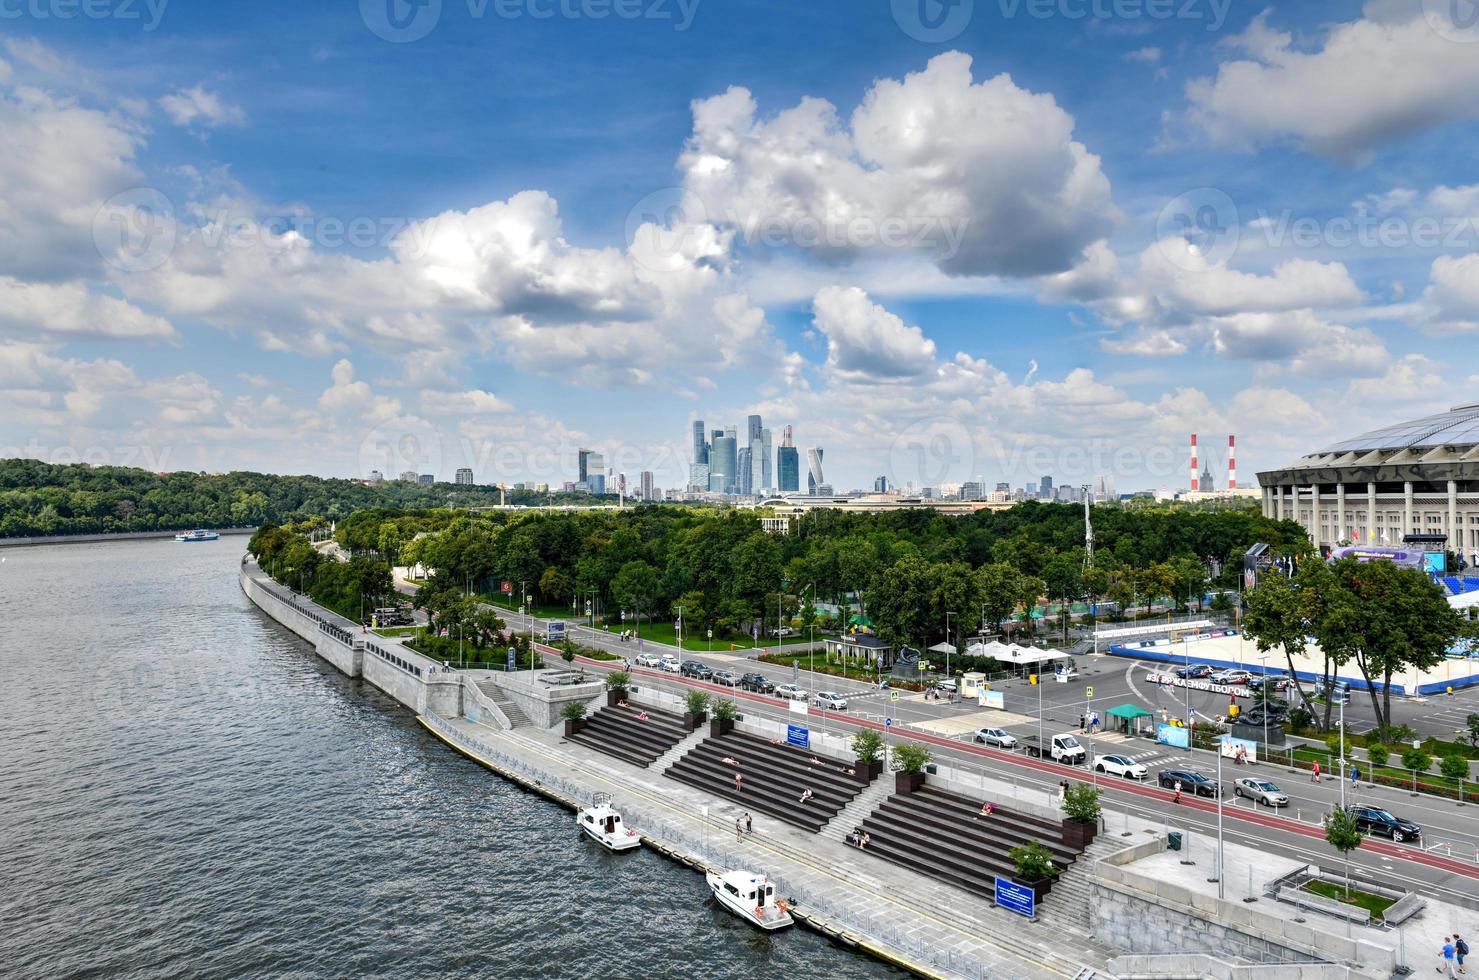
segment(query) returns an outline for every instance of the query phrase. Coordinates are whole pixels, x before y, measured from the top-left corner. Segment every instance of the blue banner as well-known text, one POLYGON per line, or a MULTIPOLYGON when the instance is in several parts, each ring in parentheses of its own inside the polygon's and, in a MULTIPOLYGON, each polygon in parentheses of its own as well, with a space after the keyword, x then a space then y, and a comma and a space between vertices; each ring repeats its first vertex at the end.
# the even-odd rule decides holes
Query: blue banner
POLYGON ((1157 739, 1159 743, 1181 748, 1189 748, 1189 730, 1185 727, 1166 724, 1157 724, 1157 739))
POLYGON ((809 733, 808 729, 802 726, 792 725, 788 725, 787 740, 788 744, 804 748, 809 748, 809 733))
POLYGON ((995 901, 997 905, 1009 911, 1031 918, 1035 916, 1035 894, 1032 889, 999 876, 995 880, 995 901))

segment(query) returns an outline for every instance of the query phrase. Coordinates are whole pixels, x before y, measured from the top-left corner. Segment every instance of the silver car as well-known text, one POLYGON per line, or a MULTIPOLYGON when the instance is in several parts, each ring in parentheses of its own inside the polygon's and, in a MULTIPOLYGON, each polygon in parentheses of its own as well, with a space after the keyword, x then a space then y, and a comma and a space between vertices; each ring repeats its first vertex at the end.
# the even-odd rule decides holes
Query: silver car
POLYGON ((1234 784, 1234 796, 1252 799, 1265 806, 1274 807, 1288 806, 1290 798, 1270 781, 1254 777, 1244 777, 1236 780, 1234 784))
POLYGON ((982 727, 975 732, 974 739, 977 743, 992 745, 997 747, 1009 749, 1017 747, 1017 740, 1014 736, 1000 728, 990 727, 982 727))
POLYGON ((824 691, 815 694, 813 700, 818 707, 831 710, 846 710, 848 702, 845 697, 837 693, 824 691))

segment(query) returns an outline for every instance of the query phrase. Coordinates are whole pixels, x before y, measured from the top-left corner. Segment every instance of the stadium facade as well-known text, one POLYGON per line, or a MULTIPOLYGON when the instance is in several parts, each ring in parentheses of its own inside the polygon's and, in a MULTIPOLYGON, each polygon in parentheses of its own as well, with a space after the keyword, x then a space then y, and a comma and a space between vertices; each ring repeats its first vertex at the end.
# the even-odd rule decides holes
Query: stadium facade
POLYGON ((1299 521, 1315 545, 1335 547, 1343 543, 1399 546, 1408 535, 1447 536, 1446 550, 1458 554, 1469 565, 1479 565, 1479 404, 1470 404, 1435 415, 1374 430, 1303 457, 1282 468, 1259 473, 1264 515, 1299 521))

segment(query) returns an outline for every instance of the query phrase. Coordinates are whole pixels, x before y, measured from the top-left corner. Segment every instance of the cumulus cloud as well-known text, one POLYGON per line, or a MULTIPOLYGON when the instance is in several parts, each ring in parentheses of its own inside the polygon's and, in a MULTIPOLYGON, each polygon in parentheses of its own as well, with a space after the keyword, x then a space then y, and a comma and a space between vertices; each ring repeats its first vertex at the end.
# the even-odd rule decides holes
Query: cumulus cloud
POLYGON ((1430 270, 1430 283, 1423 295, 1424 303, 1429 308, 1428 326, 1435 330, 1470 332, 1479 331, 1479 253, 1470 253, 1462 256, 1440 256, 1433 261, 1430 270))
POLYGON ((119 339, 168 339, 177 335, 170 323, 162 318, 148 314, 131 304, 115 297, 94 292, 81 282, 55 283, 30 283, 0 275, 0 323, 10 335, 32 334, 39 336, 51 335, 53 339, 88 337, 119 339))
POLYGON ((353 364, 347 359, 340 359, 331 370, 332 385, 321 393, 318 402, 320 409, 333 418, 374 424, 385 421, 399 414, 401 405, 397 399, 375 394, 366 382, 355 380, 353 364))
POLYGON ((228 125, 243 125, 246 120, 245 112, 240 107, 227 103, 216 93, 205 89, 203 85, 198 85, 177 91, 159 98, 160 106, 175 124, 184 127, 218 127, 228 125))
POLYGON ((1391 363, 1383 374, 1377 377, 1353 379, 1348 386, 1348 395, 1352 400, 1362 402, 1396 402, 1429 399, 1435 391, 1445 388, 1440 367, 1435 361, 1421 354, 1408 354, 1391 363))
POLYGON ((1321 376, 1369 375, 1382 370, 1390 358, 1384 343, 1369 330, 1328 322, 1306 309, 1279 313, 1244 313, 1211 318, 1208 322, 1211 346, 1220 354, 1232 358, 1287 363, 1295 374, 1321 376))
POLYGON ((828 340, 827 366, 834 371, 861 378, 900 378, 917 376, 933 368, 936 347, 919 327, 905 324, 903 320, 882 306, 872 302, 864 291, 858 288, 830 287, 818 292, 813 301, 813 323, 828 340))
POLYGON ((1287 140, 1313 152, 1347 161, 1358 161, 1389 141, 1445 123, 1479 117, 1479 102, 1454 95, 1479 87, 1479 62, 1472 44, 1457 43, 1429 19, 1419 3, 1369 4, 1364 18, 1331 26, 1318 46, 1309 51, 1295 45, 1292 35, 1269 26, 1269 11, 1262 12, 1235 42, 1246 57, 1223 62, 1214 77, 1195 80, 1186 87, 1194 121, 1219 143, 1244 148, 1287 140))
POLYGON ((1087 246, 1106 235, 1118 218, 1099 159, 1073 138, 1074 120, 1051 96, 1022 90, 1005 74, 975 83, 970 56, 954 51, 932 59, 923 71, 874 83, 845 126, 831 103, 811 97, 769 119, 760 119, 752 93, 740 87, 693 104, 694 130, 679 163, 686 187, 701 200, 708 220, 734 228, 745 241, 793 246, 829 261, 846 261, 878 251, 923 254, 950 276, 1033 276, 1068 270, 1087 246))
POLYGON ((434 390, 421 391, 420 402, 423 411, 431 415, 480 415, 503 414, 513 411, 513 406, 492 393, 479 389, 458 392, 449 392, 434 390))

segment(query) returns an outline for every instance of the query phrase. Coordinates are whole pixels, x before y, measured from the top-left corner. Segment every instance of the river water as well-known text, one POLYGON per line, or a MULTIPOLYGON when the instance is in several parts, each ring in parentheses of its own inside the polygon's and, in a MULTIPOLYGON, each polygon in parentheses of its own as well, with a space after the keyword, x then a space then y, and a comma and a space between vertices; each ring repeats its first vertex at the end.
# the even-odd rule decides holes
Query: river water
POLYGON ((0 974, 9 977, 682 977, 878 977, 897 973, 800 930, 764 937, 712 905, 699 875, 644 850, 615 858, 577 837, 568 812, 505 782, 451 751, 420 728, 408 711, 364 683, 345 678, 249 604, 236 583, 243 537, 212 542, 134 541, 0 550, 0 718, 0 974))

